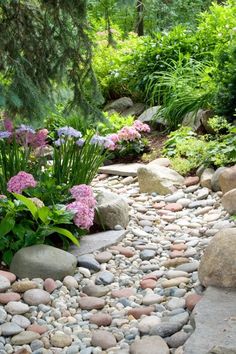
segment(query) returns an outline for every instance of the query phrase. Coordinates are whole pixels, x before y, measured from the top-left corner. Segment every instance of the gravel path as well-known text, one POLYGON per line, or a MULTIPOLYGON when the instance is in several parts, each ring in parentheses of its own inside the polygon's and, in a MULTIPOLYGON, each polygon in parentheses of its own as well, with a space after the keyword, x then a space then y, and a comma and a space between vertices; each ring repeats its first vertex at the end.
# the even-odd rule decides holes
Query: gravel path
POLYGON ((203 289, 198 280, 198 267, 202 252, 216 232, 223 228, 236 226, 220 204, 221 192, 213 193, 206 188, 202 188, 197 185, 191 185, 169 196, 139 194, 138 184, 133 177, 123 178, 114 176, 106 178, 101 174, 93 183, 94 191, 106 189, 124 196, 130 205, 130 221, 127 235, 119 244, 101 252, 81 257, 77 273, 73 276, 67 276, 62 282, 49 279, 45 281, 39 279, 15 281, 14 275, 0 272, 0 349, 0 353, 42 354, 46 353, 85 354, 129 354, 140 354, 144 353, 155 354, 183 353, 182 346, 193 330, 189 320, 190 314, 195 305, 201 298, 203 289), (6 276, 10 279, 7 285, 6 276))

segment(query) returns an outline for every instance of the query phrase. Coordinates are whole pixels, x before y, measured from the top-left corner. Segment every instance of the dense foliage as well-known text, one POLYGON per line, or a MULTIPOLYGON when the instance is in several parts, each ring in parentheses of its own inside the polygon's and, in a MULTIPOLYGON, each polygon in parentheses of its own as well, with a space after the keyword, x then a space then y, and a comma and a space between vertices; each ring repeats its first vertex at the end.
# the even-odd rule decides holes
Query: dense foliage
POLYGON ((88 114, 94 109, 94 101, 97 97, 96 82, 91 65, 91 46, 86 19, 86 0, 69 0, 50 1, 40 0, 34 1, 8 0, 0 2, 0 31, 1 35, 0 48, 0 106, 14 114, 19 113, 23 116, 30 119, 45 116, 58 100, 63 100, 66 109, 77 107, 88 114))
POLYGON ((179 25, 168 31, 155 33, 152 37, 146 37, 142 38, 132 35, 127 39, 121 40, 118 34, 114 33, 117 43, 115 48, 109 47, 104 43, 104 38, 98 41, 98 46, 95 53, 94 65, 104 96, 108 99, 125 95, 130 95, 134 100, 141 99, 151 105, 162 105, 162 109, 158 112, 167 120, 171 128, 176 128, 183 118, 185 114, 191 111, 196 111, 200 108, 214 109, 217 114, 226 116, 232 120, 236 105, 235 75, 236 61, 235 51, 236 45, 236 31, 235 27, 236 11, 235 1, 229 0, 223 5, 213 3, 208 12, 204 12, 199 16, 197 29, 193 31, 190 27, 179 25))

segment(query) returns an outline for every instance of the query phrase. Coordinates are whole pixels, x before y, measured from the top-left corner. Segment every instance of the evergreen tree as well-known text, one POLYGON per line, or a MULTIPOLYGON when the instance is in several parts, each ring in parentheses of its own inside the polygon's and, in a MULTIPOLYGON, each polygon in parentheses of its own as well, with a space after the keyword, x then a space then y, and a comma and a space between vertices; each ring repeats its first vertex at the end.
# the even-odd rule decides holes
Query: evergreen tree
POLYGON ((93 101, 97 94, 97 84, 91 66, 91 46, 86 19, 86 0, 0 0, 0 106, 13 114, 21 114, 28 118, 38 118, 45 114, 45 110, 55 102, 55 93, 63 87, 70 90, 66 103, 67 110, 78 107, 88 114, 95 110, 93 101))

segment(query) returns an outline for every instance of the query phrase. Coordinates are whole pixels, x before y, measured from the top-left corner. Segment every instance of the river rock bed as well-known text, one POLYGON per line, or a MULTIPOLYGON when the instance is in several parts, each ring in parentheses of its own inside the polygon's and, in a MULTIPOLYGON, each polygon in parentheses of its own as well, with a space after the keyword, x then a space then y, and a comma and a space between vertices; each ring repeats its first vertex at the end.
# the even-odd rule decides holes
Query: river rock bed
MULTIPOLYGON (((137 354, 149 351, 149 354, 183 354, 183 345, 193 331, 190 321, 190 315, 196 303, 201 299, 204 289, 198 279, 198 268, 202 253, 215 233, 222 229, 236 226, 221 204, 222 192, 213 193, 207 188, 200 187, 197 178, 186 180, 187 186, 167 196, 140 194, 138 184, 135 177, 123 177, 99 175, 93 183, 94 191, 106 190, 114 192, 125 198, 130 207, 130 220, 127 234, 120 243, 101 252, 83 256, 78 259, 78 267, 74 276, 66 276, 62 281, 50 279, 31 279, 17 280, 13 273, 0 272, 0 354, 11 353, 25 354, 29 353, 40 354, 48 353, 83 354, 137 354)), ((116 225, 117 231, 122 226, 116 225)))

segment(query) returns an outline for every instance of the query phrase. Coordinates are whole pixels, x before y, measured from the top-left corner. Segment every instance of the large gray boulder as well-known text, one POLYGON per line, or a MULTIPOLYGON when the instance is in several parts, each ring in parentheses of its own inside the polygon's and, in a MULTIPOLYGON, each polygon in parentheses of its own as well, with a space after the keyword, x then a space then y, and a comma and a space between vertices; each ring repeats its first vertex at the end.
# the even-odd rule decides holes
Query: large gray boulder
POLYGON ((118 195, 114 193, 110 192, 103 190, 105 191, 100 191, 97 197, 97 211, 96 222, 107 229, 113 230, 116 225, 120 225, 124 228, 126 228, 129 222, 129 206, 127 202, 123 198, 118 195))
POLYGON ((138 118, 141 122, 147 123, 151 124, 156 127, 167 127, 167 123, 162 116, 157 116, 157 113, 160 111, 161 107, 162 106, 154 106, 145 110, 138 118))
POLYGON ((220 167, 216 169, 212 177, 211 182, 211 186, 213 191, 216 192, 221 190, 219 181, 221 175, 226 168, 227 167, 220 167))
POLYGON ((218 232, 211 241, 206 249, 204 254, 201 260, 198 272, 198 276, 201 283, 206 287, 211 285, 212 286, 227 288, 236 288, 236 228, 227 228, 218 232))
POLYGON ((200 131, 205 130, 210 133, 212 133, 213 132, 209 125, 208 121, 212 116, 212 112, 213 111, 200 109, 196 112, 190 112, 186 114, 182 122, 182 125, 185 126, 192 128, 192 130, 196 132, 200 131))
POLYGON ((222 172, 219 178, 219 181, 220 187, 223 193, 225 193, 232 189, 236 188, 236 165, 233 166, 228 168, 227 168, 222 172))
POLYGON ((134 103, 131 107, 127 109, 122 112, 122 116, 126 116, 125 117, 130 115, 133 116, 137 117, 141 115, 145 109, 145 105, 142 103, 134 103))
POLYGON ((163 195, 169 194, 175 192, 176 186, 180 186, 184 184, 184 178, 180 174, 173 170, 169 168, 162 166, 158 166, 154 164, 144 167, 140 167, 138 170, 138 180, 141 193, 152 193, 154 192, 163 195))
POLYGON ((129 108, 133 106, 133 101, 128 97, 123 97, 108 103, 104 108, 104 111, 109 111, 113 110, 119 113, 121 113, 129 108))
POLYGON ((56 280, 61 280, 67 275, 73 275, 75 271, 77 263, 76 257, 69 253, 63 250, 47 245, 36 245, 20 249, 14 256, 10 266, 10 271, 17 275, 20 278, 40 278, 44 279, 48 278, 52 278, 56 280))
POLYGON ((210 168, 206 168, 202 173, 200 179, 200 184, 202 187, 206 187, 210 189, 212 188, 211 182, 215 171, 213 170, 215 169, 210 168))
POLYGON ((223 207, 227 210, 228 213, 232 215, 236 214, 236 188, 229 191, 223 195, 222 202, 223 207))

